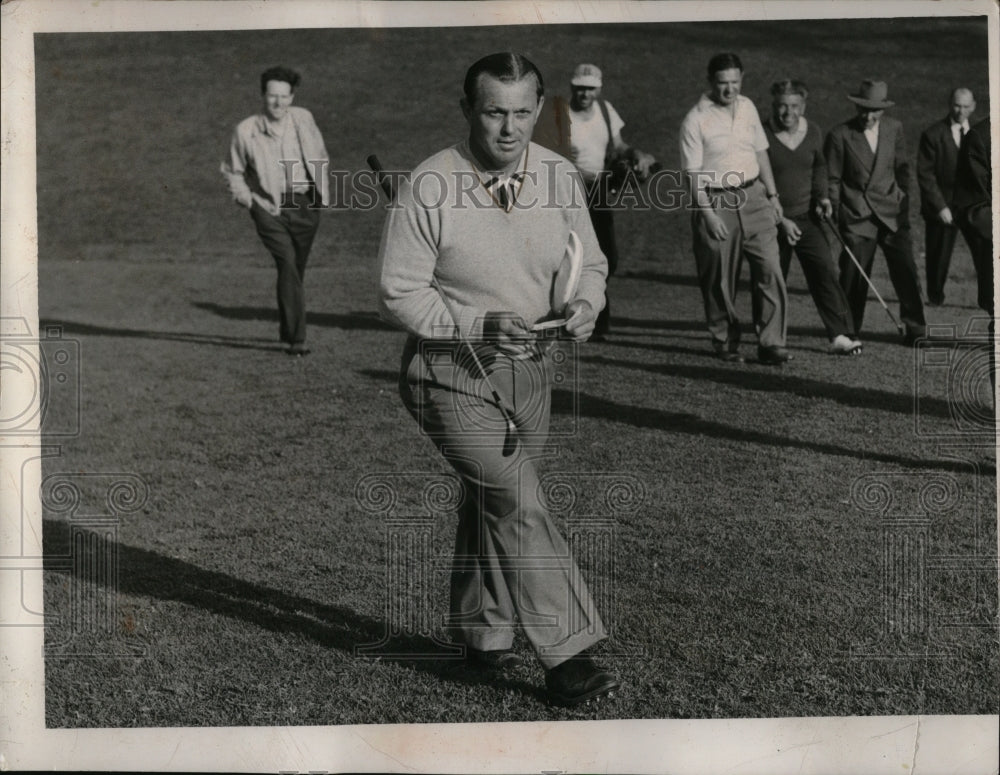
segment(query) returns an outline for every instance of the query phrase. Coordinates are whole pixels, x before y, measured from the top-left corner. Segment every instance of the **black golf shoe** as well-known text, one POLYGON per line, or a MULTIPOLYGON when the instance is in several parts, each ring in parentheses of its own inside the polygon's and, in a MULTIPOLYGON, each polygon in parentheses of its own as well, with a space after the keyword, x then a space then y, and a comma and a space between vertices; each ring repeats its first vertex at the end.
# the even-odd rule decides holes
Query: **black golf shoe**
POLYGON ((768 365, 781 365, 793 359, 792 354, 784 347, 773 346, 771 347, 758 347, 758 359, 761 364, 768 365))
POLYGON ((713 342, 713 349, 717 358, 725 362, 734 363, 743 363, 744 359, 738 350, 739 342, 738 341, 720 342, 713 342))
POLYGON ((520 667, 523 663, 522 659, 512 649, 490 650, 479 650, 466 646, 466 659, 469 664, 482 669, 499 672, 503 672, 520 667))
POLYGON ((546 672, 545 681, 550 699, 557 704, 571 707, 612 696, 614 692, 620 688, 620 684, 613 674, 595 664, 587 654, 581 653, 563 662, 546 672))

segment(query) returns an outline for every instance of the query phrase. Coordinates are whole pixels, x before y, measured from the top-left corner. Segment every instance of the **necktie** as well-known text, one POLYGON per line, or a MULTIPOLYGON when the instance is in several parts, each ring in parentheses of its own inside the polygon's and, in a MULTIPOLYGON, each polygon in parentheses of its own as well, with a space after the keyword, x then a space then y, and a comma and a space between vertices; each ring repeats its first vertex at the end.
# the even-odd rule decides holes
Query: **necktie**
POLYGON ((517 185, 522 177, 522 173, 516 173, 503 180, 500 176, 493 177, 490 181, 486 183, 486 187, 505 211, 509 212, 516 199, 516 195, 517 185))

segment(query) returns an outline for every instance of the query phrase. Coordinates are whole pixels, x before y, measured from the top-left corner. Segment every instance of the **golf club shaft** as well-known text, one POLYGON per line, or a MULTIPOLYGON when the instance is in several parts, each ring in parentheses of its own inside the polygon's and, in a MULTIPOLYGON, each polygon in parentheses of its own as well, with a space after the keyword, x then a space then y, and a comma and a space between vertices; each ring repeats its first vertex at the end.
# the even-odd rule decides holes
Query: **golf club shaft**
MULTIPOLYGON (((432 276, 431 284, 438 294, 453 320, 459 341, 465 345, 470 353, 474 362, 499 410, 506 420, 508 428, 508 433, 516 435, 517 431, 512 415, 507 409, 478 356, 473 345, 464 335, 459 324, 459 317, 436 279, 432 276)), ((366 160, 369 166, 376 174, 377 179, 390 201, 394 200, 394 193, 390 177, 384 174, 384 170, 376 154, 370 154, 366 160)))
POLYGON ((367 157, 366 161, 372 171, 376 174, 376 178, 390 202, 394 199, 394 192, 391 177, 385 174, 384 169, 376 154, 372 154, 367 157))
POLYGON ((837 239, 850 259, 854 264, 896 327, 901 332, 905 332, 905 327, 899 322, 886 303, 868 275, 863 268, 861 264, 840 233, 837 227, 827 215, 822 216, 830 226, 837 239))
POLYGON ((459 318, 455 311, 452 307, 448 298, 441 288, 436 278, 431 278, 431 284, 440 296, 455 324, 456 331, 459 339, 468 349, 476 366, 483 378, 484 382, 489 390, 494 401, 507 422, 508 430, 514 434, 517 430, 512 415, 507 409, 495 387, 492 383, 486 370, 479 358, 472 343, 464 335, 459 325, 459 318))

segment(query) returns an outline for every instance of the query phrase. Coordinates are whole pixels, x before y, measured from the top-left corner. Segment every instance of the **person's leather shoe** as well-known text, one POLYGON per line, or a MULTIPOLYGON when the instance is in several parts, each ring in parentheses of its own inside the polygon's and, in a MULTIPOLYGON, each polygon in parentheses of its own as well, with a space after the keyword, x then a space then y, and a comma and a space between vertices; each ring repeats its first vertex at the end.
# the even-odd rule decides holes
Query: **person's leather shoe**
POLYGON ((523 664, 522 659, 512 649, 489 650, 479 650, 466 646, 466 658, 469 663, 477 667, 494 671, 505 671, 515 669, 523 664))
POLYGON ((913 328, 908 328, 902 338, 902 342, 904 346, 913 346, 918 340, 927 336, 927 331, 925 327, 917 327, 913 328))
POLYGON ((713 347, 716 357, 724 362, 733 363, 744 363, 744 358, 738 351, 738 341, 735 342, 731 341, 725 343, 717 342, 713 342, 713 347))
POLYGON ((550 699, 557 704, 571 707, 612 695, 621 685, 613 674, 595 664, 591 658, 584 654, 579 654, 563 662, 546 672, 545 681, 550 699))
POLYGON ((302 357, 308 355, 311 351, 303 344, 293 344, 285 350, 286 354, 297 357, 302 357))
POLYGON ((768 365, 781 365, 793 359, 792 355, 786 348, 777 346, 769 347, 758 347, 758 359, 761 364, 768 365))

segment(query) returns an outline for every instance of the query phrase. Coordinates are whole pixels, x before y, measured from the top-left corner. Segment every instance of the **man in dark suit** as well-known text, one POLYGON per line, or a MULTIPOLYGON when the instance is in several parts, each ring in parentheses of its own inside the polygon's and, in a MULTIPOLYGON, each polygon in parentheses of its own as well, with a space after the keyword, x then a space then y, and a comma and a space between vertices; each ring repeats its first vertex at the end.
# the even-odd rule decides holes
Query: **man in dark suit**
POLYGON ((921 211, 925 224, 925 244, 927 291, 928 305, 937 306, 944 302, 944 289, 957 233, 961 230, 971 252, 975 238, 968 225, 955 220, 952 206, 958 151, 965 133, 969 131, 969 119, 976 106, 973 94, 968 88, 957 88, 951 94, 949 114, 926 129, 921 136, 917 160, 917 174, 921 197, 921 211))
POLYGON ((992 316, 994 311, 993 296, 993 268, 994 252, 992 238, 992 210, 990 120, 988 118, 975 125, 965 134, 957 161, 953 201, 954 218, 956 222, 970 240, 970 246, 977 275, 978 293, 978 305, 992 316))
MULTIPOLYGON (((865 80, 857 93, 847 96, 856 106, 856 116, 830 131, 824 149, 828 170, 829 197, 846 244, 869 276, 876 246, 881 247, 900 303, 900 317, 906 329, 904 344, 911 344, 927 331, 917 269, 913 258, 909 219, 909 167, 902 124, 897 120, 882 114, 896 103, 887 99, 888 88, 885 82, 865 80)), ((856 335, 861 333, 868 292, 867 282, 844 250, 840 258, 840 281, 848 299, 856 335)))
POLYGON ((978 306, 989 314, 989 330, 990 376, 995 395, 996 365, 995 357, 994 282, 994 246, 992 238, 992 221, 993 215, 991 177, 991 126, 989 117, 970 128, 963 138, 957 163, 953 201, 954 216, 956 221, 963 229, 968 227, 974 240, 970 245, 977 277, 978 295, 978 306))

